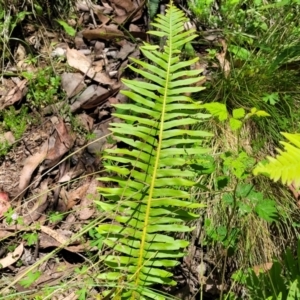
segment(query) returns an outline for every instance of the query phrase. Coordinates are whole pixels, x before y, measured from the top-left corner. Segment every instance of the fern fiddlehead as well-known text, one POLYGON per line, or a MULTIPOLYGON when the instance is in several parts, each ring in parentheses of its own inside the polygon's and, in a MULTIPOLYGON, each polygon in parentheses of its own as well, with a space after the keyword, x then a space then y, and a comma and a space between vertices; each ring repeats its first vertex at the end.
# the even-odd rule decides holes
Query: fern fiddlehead
POLYGON ((114 115, 124 122, 111 124, 111 130, 116 138, 128 147, 107 150, 104 158, 113 162, 105 167, 114 176, 99 178, 102 182, 107 182, 108 186, 99 189, 106 200, 96 202, 112 222, 99 225, 98 230, 105 238, 103 243, 113 250, 112 254, 100 257, 111 270, 100 274, 97 278, 117 283, 124 278, 124 286, 114 291, 115 299, 165 299, 152 291, 150 287, 155 284, 164 284, 175 285, 176 283, 172 278, 172 273, 166 270, 178 265, 178 258, 184 257, 184 250, 188 245, 188 241, 175 239, 171 234, 182 232, 190 232, 193 228, 185 225, 186 221, 193 220, 199 216, 189 210, 204 207, 199 203, 191 202, 189 189, 195 185, 193 169, 186 167, 188 159, 210 151, 201 146, 201 141, 212 134, 203 131, 186 129, 210 116, 199 112, 200 104, 195 103, 183 94, 200 91, 204 88, 191 86, 200 80, 199 76, 202 70, 187 70, 198 58, 180 62, 181 47, 195 38, 193 31, 184 31, 184 13, 170 4, 164 16, 159 15, 152 25, 158 31, 150 31, 149 34, 167 38, 163 51, 159 51, 159 47, 147 44, 140 48, 148 62, 132 59, 138 67, 129 66, 131 69, 144 78, 144 82, 133 80, 123 80, 124 84, 131 89, 123 92, 132 102, 116 105, 117 111, 114 115))

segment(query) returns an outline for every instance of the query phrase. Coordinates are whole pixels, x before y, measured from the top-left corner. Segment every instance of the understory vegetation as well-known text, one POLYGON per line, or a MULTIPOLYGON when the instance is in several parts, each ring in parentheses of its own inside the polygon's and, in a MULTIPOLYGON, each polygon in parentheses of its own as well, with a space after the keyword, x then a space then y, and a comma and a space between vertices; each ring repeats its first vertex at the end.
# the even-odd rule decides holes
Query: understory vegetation
POLYGON ((202 0, 175 1, 168 4, 150 1, 131 7, 133 1, 60 1, 14 1, 0 2, 0 47, 1 51, 0 128, 0 299, 243 299, 300 299, 300 191, 300 0, 260 1, 230 0, 226 1, 202 0), (7 169, 13 164, 18 177, 10 179, 7 169), (45 273, 59 274, 56 279, 45 273), (105 29, 96 35, 92 30, 105 29), (90 87, 86 100, 81 100, 90 87), (72 85, 78 75, 80 80, 72 85))

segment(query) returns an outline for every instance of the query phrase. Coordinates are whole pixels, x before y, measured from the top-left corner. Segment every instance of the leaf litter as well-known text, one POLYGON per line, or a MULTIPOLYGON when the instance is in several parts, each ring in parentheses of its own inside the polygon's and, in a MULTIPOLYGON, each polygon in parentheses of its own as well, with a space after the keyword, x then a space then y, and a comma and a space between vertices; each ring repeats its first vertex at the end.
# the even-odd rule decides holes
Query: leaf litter
MULTIPOLYGON (((37 52, 59 61, 61 84, 65 97, 60 96, 52 103, 34 108, 27 100, 29 83, 40 68, 47 67, 48 61, 41 61, 39 66, 28 62, 29 51, 20 43, 14 56, 15 65, 11 64, 6 67, 7 72, 16 73, 15 77, 2 77, 3 85, 0 90, 0 108, 3 112, 13 106, 18 108, 23 105, 29 108, 28 117, 39 121, 27 122, 27 127, 20 140, 15 140, 13 132, 6 130, 0 134, 1 140, 12 146, 7 154, 0 158, 0 236, 3 247, 0 254, 0 260, 2 271, 7 273, 7 281, 0 281, 0 294, 7 294, 12 287, 19 291, 32 293, 46 284, 50 286, 72 277, 75 268, 81 266, 82 260, 78 254, 98 250, 84 234, 79 234, 90 221, 100 217, 94 201, 100 198, 97 188, 102 185, 97 179, 97 174, 101 169, 101 150, 115 145, 108 143, 107 137, 110 133, 108 129, 110 122, 114 120, 111 115, 114 110, 113 105, 119 103, 123 98, 119 92, 121 85, 120 81, 128 63, 130 55, 139 56, 138 45, 134 39, 135 32, 140 32, 145 41, 144 26, 140 21, 144 15, 144 2, 127 1, 102 1, 101 5, 90 5, 85 2, 77 2, 78 18, 74 28, 79 25, 84 29, 76 32, 74 39, 44 26, 44 32, 39 31, 29 19, 24 23, 25 41, 37 52), (56 259, 43 259, 52 250, 56 259), (12 252, 9 247, 12 242, 16 245, 12 252), (43 262, 32 271, 31 267, 40 262, 43 262), (129 31, 124 29, 125 24, 129 24, 129 31), (60 42, 63 35, 64 43, 60 42)), ((77 294, 71 289, 60 299, 78 299, 77 294)), ((68 22, 60 21, 67 28, 68 22)), ((91 289, 91 295, 96 292, 91 289)))

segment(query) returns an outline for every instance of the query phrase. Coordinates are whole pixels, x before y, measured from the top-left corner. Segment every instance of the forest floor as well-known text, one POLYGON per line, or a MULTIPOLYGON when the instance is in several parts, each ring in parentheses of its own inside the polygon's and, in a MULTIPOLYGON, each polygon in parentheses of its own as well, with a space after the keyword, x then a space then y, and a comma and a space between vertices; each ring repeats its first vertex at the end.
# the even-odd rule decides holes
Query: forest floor
MULTIPOLYGON (((100 198, 97 188, 103 185, 97 178, 104 172, 102 157, 104 149, 118 147, 109 130, 110 123, 120 121, 112 115, 115 104, 127 102, 126 97, 119 92, 124 88, 121 78, 134 78, 127 68, 131 58, 142 58, 139 47, 144 41, 151 42, 148 35, 149 17, 143 0, 103 0, 96 4, 86 1, 78 1, 69 16, 49 15, 49 7, 33 6, 26 4, 20 8, 10 4, 2 19, 8 22, 2 49, 0 96, 0 198, 0 264, 2 268, 0 275, 0 299, 55 299, 59 300, 96 299, 103 284, 96 276, 103 268, 97 259, 102 245, 102 238, 97 232, 96 227, 105 217, 97 208, 94 201, 100 198)), ((175 280, 179 283, 173 290, 163 287, 158 288, 173 295, 174 299, 196 299, 200 288, 196 267, 203 257, 210 271, 216 268, 215 262, 198 248, 192 247, 190 254, 175 271, 175 280)), ((217 32, 208 31, 203 33, 206 45, 211 45, 218 41, 223 49, 217 56, 217 62, 209 70, 229 71, 225 56, 226 46, 217 32)), ((205 280, 204 294, 207 299, 216 299, 222 289, 226 289, 212 271, 211 276, 205 280)), ((196 51, 202 62, 197 67, 203 69, 208 81, 210 77, 204 58, 206 46, 202 44, 196 51)), ((159 10, 163 13, 167 5, 161 3, 159 10)), ((183 9, 190 16, 187 6, 178 6, 183 9)), ((187 26, 195 27, 192 21, 187 26)))

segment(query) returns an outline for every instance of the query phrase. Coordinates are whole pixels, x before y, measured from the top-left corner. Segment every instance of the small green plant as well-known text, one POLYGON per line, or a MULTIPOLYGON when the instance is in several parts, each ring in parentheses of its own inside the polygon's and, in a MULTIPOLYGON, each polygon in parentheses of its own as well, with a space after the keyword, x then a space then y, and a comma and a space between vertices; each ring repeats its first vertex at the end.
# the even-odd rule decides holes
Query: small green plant
POLYGON ((50 212, 49 217, 49 222, 52 223, 56 223, 64 219, 64 214, 58 213, 60 212, 50 212))
POLYGON ((47 68, 39 70, 37 74, 29 73, 23 73, 23 75, 29 82, 28 86, 27 101, 31 105, 36 108, 42 108, 45 106, 56 103, 61 95, 62 97, 60 88, 61 78, 53 72, 52 68, 48 67, 47 68))
MULTIPOLYGON (((22 107, 19 111, 16 111, 14 107, 11 107, 7 110, 3 110, 0 114, 0 120, 2 119, 2 122, 0 121, 0 131, 2 132, 11 131, 15 140, 16 140, 20 139, 25 131, 27 126, 31 119, 27 112, 28 111, 26 107, 22 107)), ((0 156, 6 155, 11 146, 11 144, 7 141, 2 138, 2 140, 0 144, 0 156)))
POLYGON ((4 214, 5 220, 6 223, 10 225, 16 225, 14 224, 22 225, 24 224, 23 219, 23 217, 19 216, 15 211, 14 209, 10 207, 4 214))
POLYGON ((26 233, 23 235, 23 239, 26 241, 28 246, 30 246, 35 245, 38 241, 38 234, 36 232, 32 232, 30 233, 26 233))
POLYGON ((279 94, 277 93, 272 93, 268 94, 264 94, 262 99, 265 103, 269 103, 270 105, 274 105, 279 102, 279 94))
POLYGON ((1 114, 3 119, 2 126, 4 130, 7 130, 12 131, 13 134, 16 140, 21 138, 26 129, 26 128, 28 124, 31 120, 30 116, 28 114, 28 109, 23 106, 18 112, 12 105, 9 109, 4 111, 0 113, 0 116, 1 114))
POLYGON ((21 280, 20 279, 19 284, 25 288, 29 288, 41 275, 42 273, 39 271, 31 271, 29 272, 28 272, 27 276, 21 280))

